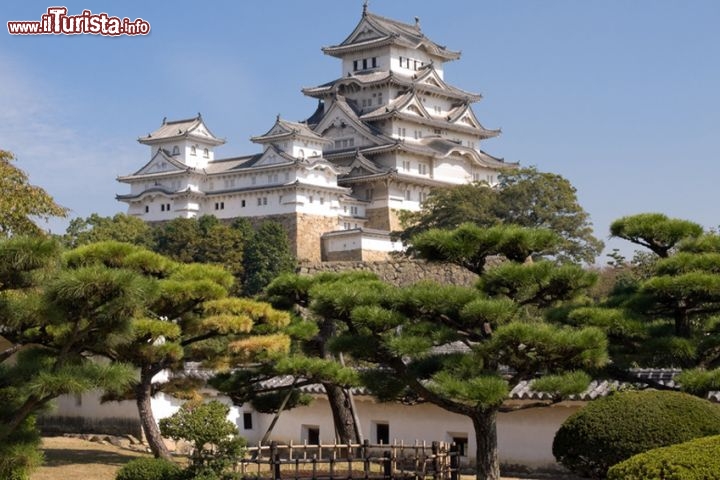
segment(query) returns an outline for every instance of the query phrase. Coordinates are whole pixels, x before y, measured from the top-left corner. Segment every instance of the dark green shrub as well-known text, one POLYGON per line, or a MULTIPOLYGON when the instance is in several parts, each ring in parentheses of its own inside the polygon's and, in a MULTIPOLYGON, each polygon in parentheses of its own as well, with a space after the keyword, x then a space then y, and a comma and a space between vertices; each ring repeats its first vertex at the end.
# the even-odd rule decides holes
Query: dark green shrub
POLYGON ((608 474, 608 480, 703 480, 720 478, 720 436, 711 436, 667 447, 660 448, 636 455, 610 468, 608 474))
POLYGON ((129 462, 120 469, 116 476, 116 480, 179 480, 183 478, 183 473, 181 467, 169 460, 154 458, 140 458, 129 462))
POLYGON ((720 434, 720 407, 702 399, 678 392, 658 391, 634 391, 615 394, 592 402, 565 421, 555 436, 553 444, 553 454, 560 463, 577 474, 593 478, 603 478, 611 466, 632 456, 652 449, 683 442, 704 436, 720 434))

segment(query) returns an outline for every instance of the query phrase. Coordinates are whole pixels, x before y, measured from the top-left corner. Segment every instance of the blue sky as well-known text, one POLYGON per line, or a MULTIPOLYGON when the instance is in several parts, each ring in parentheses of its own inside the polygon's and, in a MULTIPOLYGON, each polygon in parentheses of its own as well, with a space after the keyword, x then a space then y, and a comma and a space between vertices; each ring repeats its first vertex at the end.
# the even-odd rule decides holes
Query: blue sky
MULTIPOLYGON (((720 2, 713 0, 613 0, 601 1, 553 0, 452 0, 440 1, 370 0, 370 11, 410 23, 418 15, 424 32, 435 41, 462 52, 461 60, 446 64, 446 81, 485 96, 474 108, 486 128, 502 128, 503 136, 485 142, 481 148, 496 156, 563 175, 577 188, 580 202, 591 215, 598 237, 607 240, 609 222, 623 215, 654 210, 716 228, 720 223, 716 211, 717 185, 720 168, 720 2)), ((290 120, 302 120, 314 111, 315 101, 302 95, 299 89, 327 82, 339 76, 339 60, 322 54, 320 47, 340 43, 357 23, 362 9, 362 0, 283 0, 211 2, 71 1, 63 3, 73 15, 85 9, 114 16, 146 19, 153 29, 148 36, 110 38, 91 35, 10 36, 4 26, 8 20, 38 20, 48 7, 60 4, 30 0, 0 4, 0 147, 14 152, 34 183, 44 187, 75 216, 110 215, 125 210, 113 197, 127 190, 114 177, 134 171, 148 159, 148 150, 135 140, 158 126, 164 118, 186 118, 201 112, 208 126, 228 143, 216 152, 222 157, 258 151, 248 139, 269 129, 278 113, 290 120)), ((60 233, 67 222, 51 222, 50 229, 60 233)))

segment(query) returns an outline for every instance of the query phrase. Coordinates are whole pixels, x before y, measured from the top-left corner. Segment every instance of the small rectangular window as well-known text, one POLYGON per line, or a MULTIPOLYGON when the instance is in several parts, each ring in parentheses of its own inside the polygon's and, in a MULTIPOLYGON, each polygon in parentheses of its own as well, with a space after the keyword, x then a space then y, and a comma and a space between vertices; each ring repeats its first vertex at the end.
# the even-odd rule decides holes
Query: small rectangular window
POLYGON ((267 197, 263 197, 263 205, 267 205, 267 197))
POLYGON ((244 200, 241 200, 241 207, 244 207, 242 208, 246 207, 246 200, 242 199, 244 200))
POLYGON ((375 425, 376 443, 386 445, 390 443, 389 423, 376 423, 375 425))
POLYGON ((368 68, 367 59, 366 57, 364 60, 363 58, 363 70, 366 70, 368 68))
POLYGON ((302 425, 301 430, 301 439, 305 441, 310 445, 320 445, 320 431, 319 426, 309 425, 302 425))
POLYGON ((252 417, 252 413, 250 412, 244 412, 243 415, 243 426, 245 430, 251 430, 253 427, 252 417))
POLYGON ((354 60, 353 63, 353 70, 356 71, 358 70, 358 60, 354 60))
POLYGON ((262 199, 263 198, 259 197, 257 199, 257 205, 260 206, 262 205, 262 199))
POLYGON ((377 59, 376 57, 372 57, 372 67, 375 68, 377 67, 377 59))
POLYGON ((149 206, 146 205, 145 208, 145 213, 149 213, 149 206))
POLYGON ((457 449, 460 456, 466 456, 468 447, 468 436, 461 437, 463 436, 452 436, 452 442, 455 443, 457 449))

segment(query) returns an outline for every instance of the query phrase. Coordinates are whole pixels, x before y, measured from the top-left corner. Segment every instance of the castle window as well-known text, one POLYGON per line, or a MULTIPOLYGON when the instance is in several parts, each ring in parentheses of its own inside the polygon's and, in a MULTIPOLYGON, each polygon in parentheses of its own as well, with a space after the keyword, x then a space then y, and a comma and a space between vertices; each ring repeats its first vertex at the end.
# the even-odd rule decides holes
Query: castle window
POLYGON ((366 70, 368 68, 367 59, 365 59, 367 58, 363 59, 363 70, 366 70))
POLYGON ((402 163, 402 167, 404 171, 410 171, 411 169, 411 162, 409 161, 405 161, 405 159, 402 163))
POLYGON ((309 203, 313 203, 314 202, 314 198, 313 196, 309 196, 309 203))
POLYGON ((203 153, 203 157, 205 158, 209 158, 209 150, 206 148, 204 148, 203 153))
POLYGON ((382 92, 379 92, 377 98, 377 104, 380 105, 382 104, 382 92))
POLYGON ((241 206, 242 208, 246 207, 246 200, 242 199, 244 200, 241 200, 241 206))
POLYGON ((372 200, 374 192, 374 189, 370 188, 369 189, 365 189, 365 199, 368 200, 372 200))
POLYGON ((419 163, 418 166, 418 172, 420 175, 424 175, 427 174, 427 165, 423 163, 419 163))
POLYGON ((377 57, 372 57, 372 67, 375 68, 377 67, 377 57))
POLYGON ((267 197, 263 197, 262 199, 263 201, 263 205, 267 205, 268 201, 267 202, 267 197))
POLYGON ((224 208, 224 202, 216 202, 215 205, 215 210, 223 210, 224 208))
POLYGON ((351 226, 349 222, 344 222, 344 224, 343 225, 345 230, 349 230, 351 226))
POLYGON ((161 211, 163 211, 164 213, 165 209, 165 204, 161 204, 161 211))
POLYGON ((252 417, 252 413, 250 412, 244 412, 243 415, 243 426, 245 430, 252 430, 253 426, 252 417))
POLYGON ((149 213, 149 206, 146 205, 145 208, 145 213, 149 213))
POLYGON ((324 205, 324 197, 320 197, 320 205, 324 205))
POLYGON ((411 190, 410 189, 406 189, 405 192, 405 200, 409 201, 412 200, 411 190))
POLYGON ((261 206, 262 204, 262 197, 258 197, 257 200, 257 206, 261 206))
POLYGON ((172 155, 175 156, 179 155, 180 154, 178 146, 173 146, 172 155))
POLYGON ((358 210, 357 206, 351 206, 351 213, 353 216, 357 216, 358 212, 358 210))
POLYGON ((423 192, 419 192, 418 199, 421 205, 427 198, 427 193, 423 192))
POLYGON ((192 156, 196 156, 196 148, 195 146, 191 146, 190 153, 192 156))
POLYGON ((256 184, 256 177, 254 174, 251 178, 251 184, 254 185, 256 184))
POLYGON ((353 63, 353 70, 356 71, 358 70, 358 60, 354 60, 353 63))
POLYGON ((434 129, 434 134, 439 135, 441 135, 441 130, 439 129, 434 129))

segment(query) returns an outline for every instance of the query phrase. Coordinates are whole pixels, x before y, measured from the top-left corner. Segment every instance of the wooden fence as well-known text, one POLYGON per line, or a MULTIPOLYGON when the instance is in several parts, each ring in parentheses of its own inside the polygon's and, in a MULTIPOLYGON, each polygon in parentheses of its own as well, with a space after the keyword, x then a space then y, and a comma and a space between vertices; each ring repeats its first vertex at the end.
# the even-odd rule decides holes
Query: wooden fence
POLYGON ((371 444, 366 441, 361 444, 293 445, 294 444, 281 445, 275 442, 248 448, 245 456, 236 466, 243 479, 273 480, 361 480, 419 479, 448 480, 459 480, 460 452, 456 445, 442 442, 416 442, 410 446, 402 443, 384 444, 371 444))

